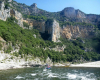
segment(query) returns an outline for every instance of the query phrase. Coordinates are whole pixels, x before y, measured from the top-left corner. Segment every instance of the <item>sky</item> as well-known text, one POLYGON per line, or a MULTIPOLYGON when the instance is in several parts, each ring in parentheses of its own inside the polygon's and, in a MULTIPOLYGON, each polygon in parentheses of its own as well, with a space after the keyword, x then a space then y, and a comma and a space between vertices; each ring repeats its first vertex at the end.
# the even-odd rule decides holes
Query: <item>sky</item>
POLYGON ((29 6, 33 4, 34 3, 36 3, 38 8, 51 12, 56 12, 61 11, 65 8, 68 7, 72 7, 76 9, 78 9, 87 14, 99 14, 100 16, 100 0, 13 0, 19 3, 23 3, 29 6))

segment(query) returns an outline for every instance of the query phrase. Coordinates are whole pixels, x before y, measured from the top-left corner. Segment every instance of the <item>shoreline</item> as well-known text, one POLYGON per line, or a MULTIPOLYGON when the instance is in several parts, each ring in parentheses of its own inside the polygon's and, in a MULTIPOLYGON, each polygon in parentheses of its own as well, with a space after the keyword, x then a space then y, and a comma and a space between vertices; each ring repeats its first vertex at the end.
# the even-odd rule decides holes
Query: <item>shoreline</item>
MULTIPOLYGON (((29 68, 34 67, 44 66, 46 65, 40 64, 27 64, 25 63, 21 65, 21 63, 17 64, 13 63, 0 63, 0 70, 4 70, 13 69, 23 68, 27 68, 31 67, 29 68)), ((100 61, 94 61, 96 62, 91 62, 79 64, 71 64, 68 66, 65 65, 60 63, 57 63, 54 65, 51 66, 58 67, 75 67, 79 68, 77 67, 86 68, 100 68, 100 61)))
POLYGON ((95 62, 90 62, 79 64, 71 64, 70 67, 87 67, 96 68, 100 68, 100 61, 93 61, 95 62))
MULTIPOLYGON (((20 54, 18 57, 13 54, 14 51, 8 54, 9 53, 4 53, 4 51, 0 51, 0 70, 4 70, 11 69, 21 68, 34 67, 42 66, 46 64, 47 63, 51 65, 53 65, 53 64, 49 57, 45 60, 47 61, 45 63, 42 59, 42 61, 37 57, 35 58, 30 55, 24 56, 22 59, 20 54)), ((15 51, 16 51, 16 50, 15 49, 15 51)), ((17 49, 17 51, 18 51, 18 50, 17 49)))
POLYGON ((21 68, 34 67, 45 66, 47 62, 50 66, 61 67, 87 67, 96 68, 100 68, 100 61, 90 62, 79 64, 71 64, 70 62, 62 63, 53 63, 52 60, 48 57, 46 60, 46 62, 42 61, 37 57, 33 59, 34 58, 30 56, 32 55, 28 55, 27 58, 27 59, 26 61, 26 57, 22 58, 20 56, 18 57, 14 56, 12 52, 12 54, 7 54, 2 51, 0 51, 0 70, 14 69, 21 68))

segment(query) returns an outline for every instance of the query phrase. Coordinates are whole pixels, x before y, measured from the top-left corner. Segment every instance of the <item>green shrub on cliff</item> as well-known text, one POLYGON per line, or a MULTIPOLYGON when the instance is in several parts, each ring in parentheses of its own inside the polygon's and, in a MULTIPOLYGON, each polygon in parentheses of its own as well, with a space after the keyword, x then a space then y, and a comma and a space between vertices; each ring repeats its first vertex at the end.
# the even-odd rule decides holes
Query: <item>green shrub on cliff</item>
POLYGON ((4 52, 6 53, 9 53, 13 50, 11 45, 10 44, 4 52))
POLYGON ((63 25, 69 25, 78 26, 76 25, 85 26, 94 26, 94 25, 90 23, 80 22, 72 22, 68 21, 64 22, 63 21, 59 21, 60 26, 63 27, 63 25))
POLYGON ((29 28, 29 27, 28 23, 24 22, 23 21, 23 26, 29 28))
POLYGON ((42 20, 46 21, 47 19, 47 17, 42 15, 34 15, 36 16, 32 15, 25 15, 24 13, 23 17, 26 18, 32 19, 40 21, 42 20))
POLYGON ((0 51, 2 48, 2 43, 1 45, 2 42, 0 40, 0 51))

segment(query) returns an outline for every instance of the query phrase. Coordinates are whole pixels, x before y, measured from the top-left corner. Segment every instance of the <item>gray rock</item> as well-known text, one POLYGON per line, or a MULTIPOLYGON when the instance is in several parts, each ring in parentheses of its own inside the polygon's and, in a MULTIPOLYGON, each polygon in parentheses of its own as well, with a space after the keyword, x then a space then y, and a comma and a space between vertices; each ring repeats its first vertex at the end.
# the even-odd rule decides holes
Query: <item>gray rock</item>
POLYGON ((8 2, 12 2, 12 0, 8 0, 8 2))
POLYGON ((52 41, 57 42, 60 37, 60 28, 59 23, 55 20, 54 19, 52 23, 51 21, 46 22, 45 31, 49 34, 51 35, 49 39, 52 41))
POLYGON ((15 17, 18 21, 18 25, 22 27, 23 27, 23 18, 21 13, 17 11, 15 11, 15 17))
MULTIPOLYGON (((22 14, 15 10, 7 9, 5 9, 5 7, 4 2, 0 2, 0 9, 1 7, 0 14, 0 19, 6 21, 7 18, 11 17, 12 13, 18 21, 18 25, 22 27, 23 27, 23 19, 22 14)), ((11 1, 12 0, 10 0, 10 1, 11 1)))
POLYGON ((81 12, 78 8, 78 10, 76 10, 72 7, 69 7, 65 8, 62 12, 63 15, 67 17, 76 18, 86 18, 86 17, 85 13, 81 12))
POLYGON ((36 38, 36 37, 35 33, 33 36, 36 38))
POLYGON ((63 11, 63 14, 68 17, 76 17, 75 10, 75 9, 71 7, 67 7, 69 8, 65 8, 63 11))

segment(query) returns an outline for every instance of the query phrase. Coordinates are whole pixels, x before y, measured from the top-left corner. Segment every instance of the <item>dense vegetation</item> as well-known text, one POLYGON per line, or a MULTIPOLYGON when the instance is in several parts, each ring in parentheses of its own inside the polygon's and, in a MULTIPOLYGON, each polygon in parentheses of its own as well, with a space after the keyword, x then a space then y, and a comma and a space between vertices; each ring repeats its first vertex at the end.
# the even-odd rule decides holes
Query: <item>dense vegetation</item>
POLYGON ((76 25, 85 26, 94 26, 94 25, 90 23, 80 22, 72 22, 68 21, 64 22, 65 21, 59 21, 60 26, 63 27, 63 25, 71 25, 76 26, 74 25, 78 26, 76 25))
POLYGON ((56 62, 63 61, 72 61, 76 62, 81 60, 83 61, 88 60, 86 61, 95 60, 100 60, 100 53, 99 55, 100 51, 99 49, 100 39, 99 34, 94 38, 90 40, 85 41, 84 39, 85 43, 79 38, 75 40, 70 41, 62 38, 60 39, 62 42, 55 43, 51 41, 45 40, 42 39, 41 36, 38 31, 34 29, 30 30, 28 29, 24 29, 20 27, 14 22, 18 21, 14 18, 12 17, 10 18, 8 18, 6 22, 0 20, 0 35, 7 43, 11 42, 12 44, 12 45, 11 47, 9 44, 9 47, 4 51, 8 53, 12 50, 12 46, 13 46, 16 46, 16 43, 20 48, 20 49, 19 53, 15 53, 17 54, 15 55, 20 54, 22 58, 23 56, 24 58, 23 54, 26 55, 31 55, 35 57, 37 56, 40 57, 40 58, 45 60, 48 56, 55 62, 56 60, 56 62), (60 52, 48 49, 51 48, 58 46, 63 46, 63 44, 67 47, 64 50, 64 52, 60 52), (89 51, 85 51, 86 48, 93 48, 93 50, 89 51), (36 38, 33 36, 35 33, 36 37, 36 38), (94 43, 92 42, 96 43, 91 45, 91 43, 94 43))
MULTIPOLYGON (((83 40, 79 38, 78 38, 75 40, 70 41, 64 40, 64 44, 65 42, 67 46, 64 51, 64 54, 68 54, 65 56, 67 56, 67 60, 69 61, 73 61, 76 62, 80 60, 84 61, 84 60, 88 61, 93 60, 100 60, 100 53, 99 55, 100 52, 97 52, 97 49, 96 47, 98 46, 97 42, 98 43, 100 43, 98 40, 98 42, 93 39, 89 39, 90 40, 85 39, 83 40), (94 44, 93 44, 91 43, 96 43, 94 44), (91 40, 91 42, 89 41, 91 40), (95 44, 96 44, 97 44, 96 46, 95 44), (95 47, 96 49, 94 49, 95 47)), ((97 41, 97 38, 96 39, 97 41)))
MULTIPOLYGON (((49 41, 46 39, 49 37, 46 37, 51 35, 47 34, 40 34, 38 30, 34 29, 30 30, 28 29, 24 29, 20 27, 15 23, 19 22, 12 16, 9 18, 8 18, 6 22, 1 20, 0 21, 0 37, 2 37, 6 42, 6 44, 11 43, 13 44, 11 45, 7 45, 9 46, 5 49, 3 50, 7 53, 10 53, 13 48, 11 47, 15 46, 17 49, 16 45, 18 45, 20 48, 19 53, 14 53, 17 57, 20 53, 21 57, 23 57, 27 55, 31 55, 35 57, 38 57, 45 60, 48 56, 49 57, 54 61, 52 62, 68 61, 77 62, 89 61, 100 60, 100 48, 99 50, 100 44, 100 34, 99 29, 95 37, 90 39, 84 39, 78 38, 75 40, 69 40, 61 38, 60 39, 61 42, 53 43, 55 42, 49 41), (61 52, 52 50, 52 48, 55 48, 56 46, 63 47, 61 46, 65 45, 64 53, 63 51, 61 52), (33 36, 36 35, 36 38, 33 36)), ((54 18, 58 20, 60 24, 60 26, 67 25, 76 25, 91 26, 95 26, 91 24, 73 22, 78 20, 74 19, 71 22, 71 19, 69 18, 64 17, 66 16, 60 16, 60 12, 54 13, 50 13, 40 9, 37 9, 42 13, 35 14, 37 15, 33 14, 29 15, 30 14, 23 14, 23 17, 39 21, 42 20, 46 21, 47 22, 49 21, 51 25, 53 23, 52 19, 47 19, 50 18, 54 18), (68 21, 65 20, 68 19, 68 21)), ((31 7, 24 4, 16 3, 14 0, 12 3, 14 9, 19 10, 17 11, 24 13, 20 10, 22 10, 22 8, 21 6, 24 6, 23 8, 29 8, 31 7)), ((9 9, 7 8, 10 7, 8 2, 6 3, 5 4, 5 9, 9 9)), ((25 28, 26 27, 29 28, 29 25, 27 23, 23 23, 25 28)), ((100 30, 100 25, 99 21, 97 25, 100 30)), ((0 42, 0 50, 2 46, 2 42, 0 42)), ((4 0, 0 0, 2 1, 4 0)))
POLYGON ((46 21, 47 19, 47 17, 46 16, 38 15, 32 16, 34 15, 27 15, 23 14, 23 17, 26 18, 33 19, 38 21, 42 20, 46 21))
MULTIPOLYGON (((49 41, 44 41, 41 37, 41 36, 37 30, 33 29, 32 30, 24 29, 18 26, 15 22, 16 19, 11 17, 12 18, 8 18, 6 22, 0 20, 0 35, 7 43, 11 42, 12 44, 12 46, 16 46, 16 43, 20 48, 19 54, 22 55, 22 54, 29 55, 33 55, 35 57, 37 56, 42 58, 45 59, 47 58, 50 53, 50 57, 51 55, 52 54, 57 53, 61 54, 59 52, 51 51, 49 50, 48 47, 52 47, 51 48, 56 46, 57 45, 61 43, 56 43, 49 41), (35 33, 36 37, 36 38, 33 36, 35 33), (45 50, 43 49, 46 48, 48 49, 45 50)), ((11 46, 9 46, 5 52, 9 52, 8 53, 12 50, 11 46)))

